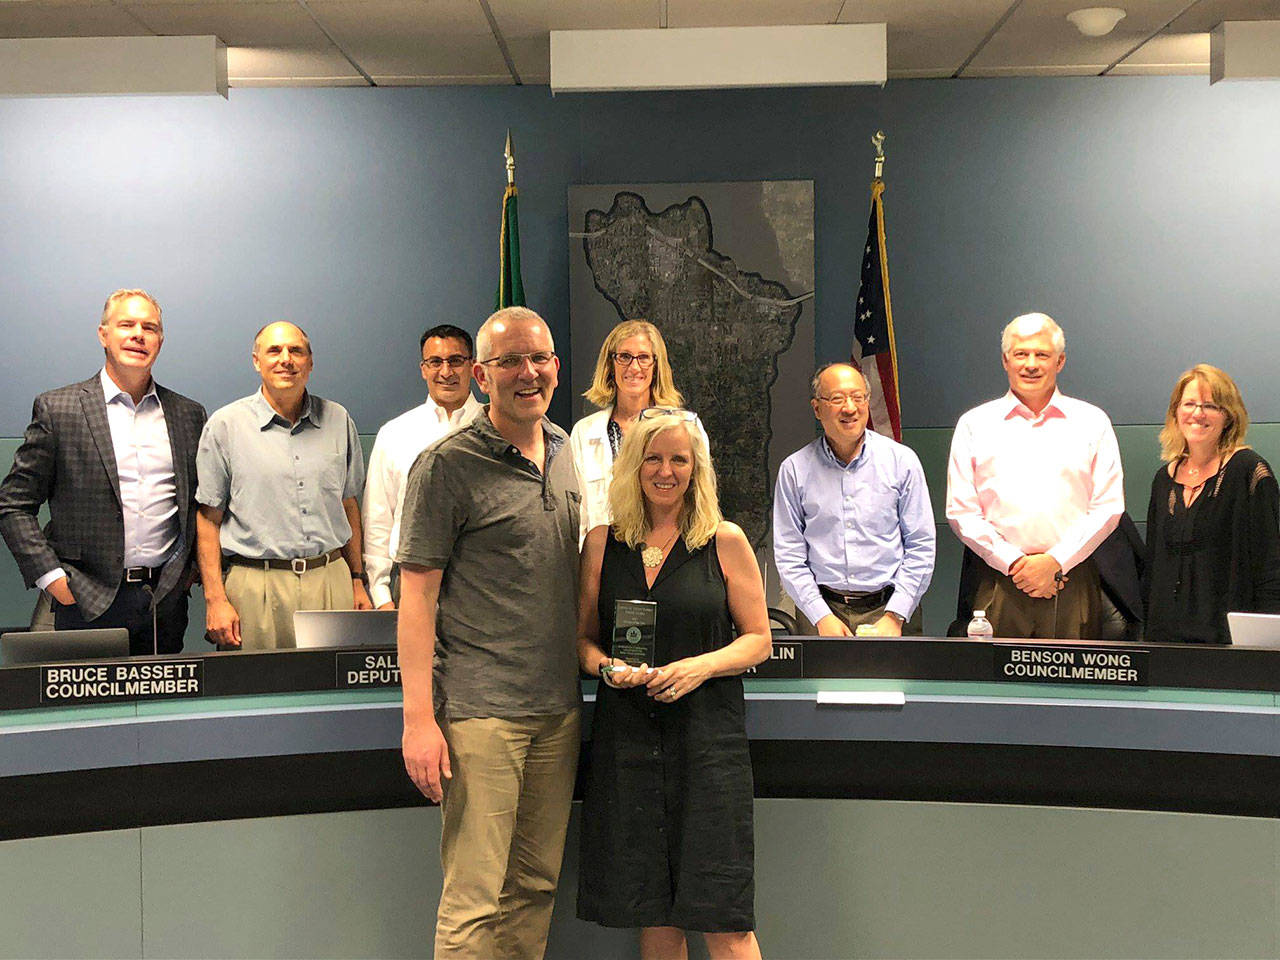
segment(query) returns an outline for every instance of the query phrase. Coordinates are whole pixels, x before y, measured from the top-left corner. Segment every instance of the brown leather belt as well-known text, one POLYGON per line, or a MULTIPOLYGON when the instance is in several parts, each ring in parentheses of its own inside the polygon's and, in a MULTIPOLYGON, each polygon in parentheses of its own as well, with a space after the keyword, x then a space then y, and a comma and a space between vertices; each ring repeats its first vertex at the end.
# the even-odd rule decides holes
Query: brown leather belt
POLYGON ((309 570, 326 565, 342 557, 342 548, 335 548, 327 553, 307 558, 281 559, 272 558, 254 559, 232 554, 224 555, 224 563, 262 569, 282 569, 289 570, 299 575, 309 570))
POLYGON ((892 596, 894 591, 893 585, 891 584, 878 591, 867 593, 854 593, 839 591, 819 584, 820 591, 825 600, 837 602, 858 612, 868 612, 886 604, 892 596))

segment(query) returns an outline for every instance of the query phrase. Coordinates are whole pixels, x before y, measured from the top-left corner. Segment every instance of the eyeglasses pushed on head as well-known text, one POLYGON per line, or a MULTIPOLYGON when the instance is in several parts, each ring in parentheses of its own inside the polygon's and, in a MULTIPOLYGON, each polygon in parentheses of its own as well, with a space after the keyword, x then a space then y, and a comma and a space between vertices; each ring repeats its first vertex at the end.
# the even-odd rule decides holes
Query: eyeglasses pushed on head
POLYGON ((645 408, 638 414, 638 419, 642 420, 666 417, 672 417, 687 422, 697 421, 697 415, 692 411, 682 408, 674 407, 654 406, 645 408))

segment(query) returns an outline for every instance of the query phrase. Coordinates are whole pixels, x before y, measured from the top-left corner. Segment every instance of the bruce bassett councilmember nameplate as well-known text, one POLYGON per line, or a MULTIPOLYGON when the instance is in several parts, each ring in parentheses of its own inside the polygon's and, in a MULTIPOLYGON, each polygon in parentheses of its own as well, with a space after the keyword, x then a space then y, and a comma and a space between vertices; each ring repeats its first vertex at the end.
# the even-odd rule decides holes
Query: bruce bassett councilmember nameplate
POLYGON ((997 643, 994 647, 996 679, 1007 681, 1133 686, 1148 686, 1150 651, 1111 647, 1077 647, 1007 644, 997 643))
POLYGON ((203 696, 203 660, 167 660, 121 663, 82 663, 62 665, 42 665, 40 669, 41 702, 52 704, 77 704, 203 696))
POLYGON ((649 601, 617 600, 615 604, 615 617, 612 641, 611 656, 633 666, 647 665, 655 667, 656 651, 656 627, 657 603, 649 601))

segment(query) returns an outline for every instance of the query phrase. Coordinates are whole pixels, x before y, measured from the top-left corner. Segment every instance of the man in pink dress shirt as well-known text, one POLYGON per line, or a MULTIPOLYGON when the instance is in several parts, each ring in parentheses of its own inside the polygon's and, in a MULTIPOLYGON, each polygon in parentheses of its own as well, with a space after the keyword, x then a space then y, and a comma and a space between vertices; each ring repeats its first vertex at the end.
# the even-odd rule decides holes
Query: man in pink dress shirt
POLYGON ((1090 555, 1115 528, 1124 509, 1122 468, 1117 443, 1109 418, 1098 407, 1060 394, 1055 381, 1065 362, 1065 339, 1059 326, 1045 314, 1033 313, 1014 318, 1002 334, 1002 361, 1011 386, 1008 394, 966 412, 956 426, 949 459, 946 516, 958 538, 988 564, 974 597, 974 608, 985 609, 997 636, 1036 638, 1088 638, 1097 634, 1100 610, 1099 578, 1090 555))

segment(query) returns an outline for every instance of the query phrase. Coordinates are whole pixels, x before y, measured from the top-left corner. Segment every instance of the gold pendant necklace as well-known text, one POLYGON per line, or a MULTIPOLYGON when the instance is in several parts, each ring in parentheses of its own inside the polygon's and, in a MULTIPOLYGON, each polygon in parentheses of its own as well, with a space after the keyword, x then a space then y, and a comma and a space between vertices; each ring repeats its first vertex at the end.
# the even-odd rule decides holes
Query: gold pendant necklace
POLYGON ((653 546, 642 545, 641 556, 642 561, 645 567, 654 568, 661 565, 665 556, 667 550, 672 544, 678 532, 678 527, 672 534, 665 547, 661 548, 653 546))

